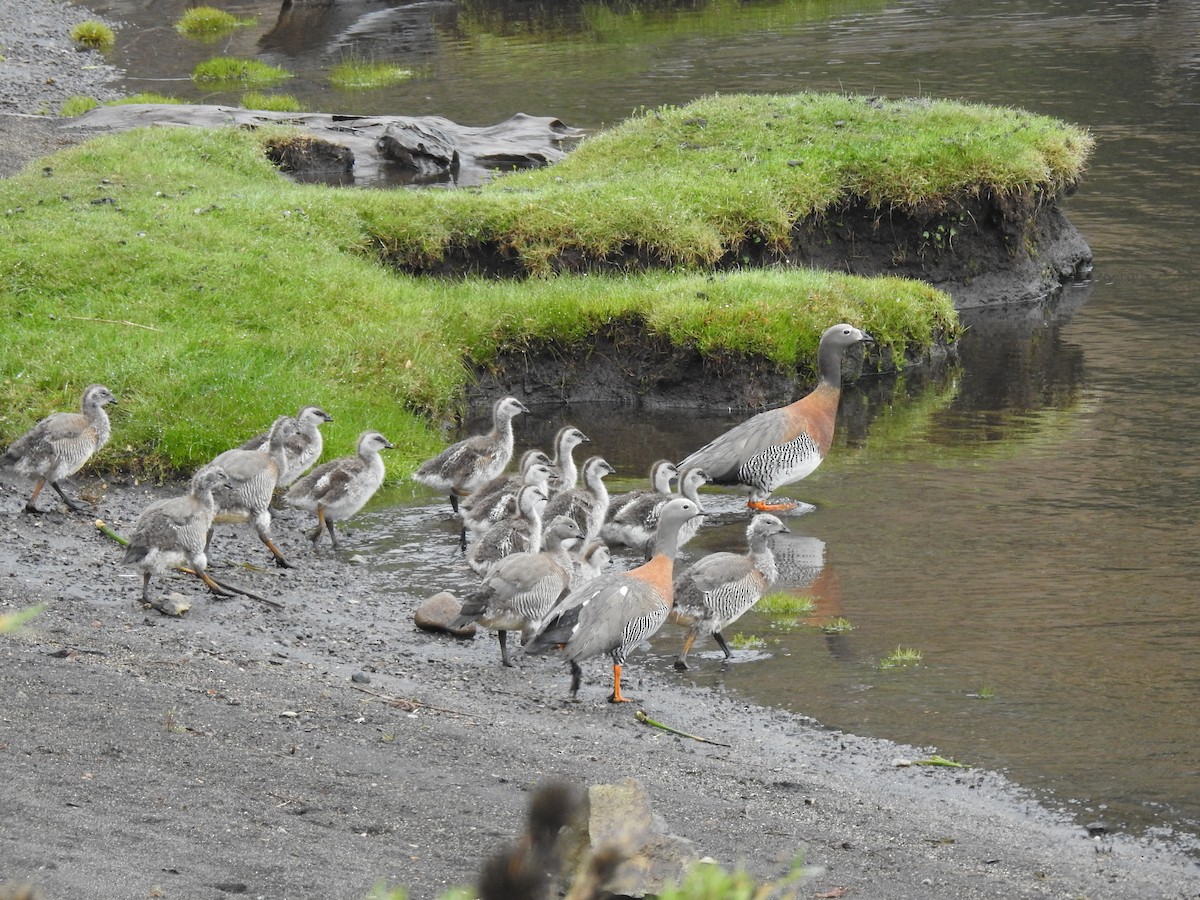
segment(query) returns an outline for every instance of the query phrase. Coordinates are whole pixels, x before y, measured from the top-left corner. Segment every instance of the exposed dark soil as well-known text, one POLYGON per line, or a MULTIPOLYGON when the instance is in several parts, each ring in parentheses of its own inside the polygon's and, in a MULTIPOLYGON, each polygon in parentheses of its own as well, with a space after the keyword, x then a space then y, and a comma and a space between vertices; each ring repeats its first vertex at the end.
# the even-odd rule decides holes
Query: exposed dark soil
MULTIPOLYGON (((795 371, 762 358, 716 353, 702 356, 695 348, 681 348, 650 333, 638 318, 614 321, 598 330, 587 344, 532 343, 522 348, 512 347, 484 365, 475 365, 467 396, 470 407, 487 411, 496 396, 507 393, 536 404, 597 402, 626 404, 646 408, 750 409, 787 403, 815 385, 815 372, 795 371)), ((901 370, 910 378, 933 377, 958 358, 955 345, 939 339, 931 347, 910 347, 902 360, 855 348, 843 358, 844 381, 856 382, 864 375, 881 375, 890 380, 901 370)))

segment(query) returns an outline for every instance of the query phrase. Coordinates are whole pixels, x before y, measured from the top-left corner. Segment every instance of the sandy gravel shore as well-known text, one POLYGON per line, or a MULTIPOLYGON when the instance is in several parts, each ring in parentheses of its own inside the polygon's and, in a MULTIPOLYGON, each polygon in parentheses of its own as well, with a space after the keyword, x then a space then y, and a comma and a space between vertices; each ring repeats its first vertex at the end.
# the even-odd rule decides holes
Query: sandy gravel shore
MULTIPOLYGON (((24 632, 0 638, 0 882, 29 882, 50 898, 362 898, 378 881, 406 886, 415 898, 434 897, 447 886, 472 882, 482 860, 519 829, 530 790, 548 779, 565 778, 583 786, 639 778, 669 829, 727 866, 741 863, 763 878, 780 875, 799 851, 818 871, 800 895, 872 898, 1200 898, 1197 861, 1172 848, 1115 835, 1095 835, 1048 812, 998 774, 893 764, 926 751, 824 730, 814 722, 689 686, 674 674, 631 662, 631 692, 652 717, 729 746, 672 737, 637 722, 631 709, 607 705, 600 664, 590 666, 581 705, 565 704, 566 668, 554 658, 526 660, 513 671, 497 666, 494 637, 462 642, 416 631, 411 612, 430 592, 355 561, 372 550, 372 530, 358 529, 341 555, 309 550, 296 513, 283 514, 276 529, 285 551, 300 563, 296 570, 244 568, 242 560, 264 563, 254 539, 228 532, 215 544, 218 572, 284 604, 280 611, 250 600, 215 601, 181 578, 162 585, 192 601, 185 619, 169 619, 140 606, 137 580, 89 516, 19 513, 28 485, 0 482, 0 614, 40 603, 45 609, 24 632)), ((56 0, 2 0, 0 24, 0 175, 9 175, 70 141, 45 114, 74 93, 111 96, 113 72, 69 47, 68 27, 91 14, 56 0)), ((172 489, 101 483, 85 477, 79 483, 100 497, 97 514, 125 531, 148 502, 172 489)))

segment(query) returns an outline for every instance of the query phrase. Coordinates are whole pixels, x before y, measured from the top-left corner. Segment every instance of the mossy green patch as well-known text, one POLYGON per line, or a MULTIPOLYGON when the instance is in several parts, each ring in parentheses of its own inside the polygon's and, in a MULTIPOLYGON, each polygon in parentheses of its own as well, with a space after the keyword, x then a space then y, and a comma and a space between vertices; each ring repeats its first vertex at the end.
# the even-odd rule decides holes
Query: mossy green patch
POLYGON ((219 87, 238 86, 243 87, 267 87, 291 77, 291 73, 280 67, 270 65, 257 60, 246 60, 229 57, 216 57, 198 64, 193 70, 192 79, 199 83, 207 83, 219 87))
POLYGON ((176 23, 176 30, 187 36, 204 39, 218 37, 236 28, 253 25, 257 20, 253 17, 238 17, 226 11, 209 6, 197 6, 185 10, 176 23))
POLYGON ((88 20, 78 24, 71 29, 70 36, 75 43, 84 48, 105 51, 111 50, 115 43, 115 33, 109 26, 94 20, 88 20))
POLYGON ((796 224, 856 198, 881 209, 940 210, 953 200, 976 196, 1055 196, 1079 179, 1094 142, 1086 132, 1054 119, 1011 109, 942 101, 894 101, 826 94, 720 96, 647 112, 590 138, 554 167, 506 175, 475 194, 456 192, 431 195, 425 204, 392 211, 382 204, 371 220, 376 239, 394 263, 414 271, 440 262, 456 248, 483 246, 500 247, 532 274, 551 274, 556 260, 569 253, 599 260, 618 254, 651 257, 667 268, 706 268, 747 247, 786 253, 796 224))
POLYGON ((400 276, 376 261, 370 223, 379 206, 420 208, 432 202, 429 193, 346 191, 287 183, 262 156, 263 135, 234 130, 143 129, 93 140, 56 154, 51 176, 27 174, 0 182, 0 289, 10 313, 0 352, 0 443, 5 443, 49 410, 74 407, 83 384, 103 380, 121 396, 113 440, 104 453, 108 462, 159 470, 192 468, 268 425, 279 412, 318 402, 337 416, 327 429, 331 448, 349 450, 359 430, 376 427, 401 447, 390 469, 399 475, 441 445, 424 414, 446 415, 460 403, 470 361, 487 361, 506 348, 542 340, 579 341, 614 319, 638 318, 648 332, 703 351, 760 352, 786 366, 810 367, 818 334, 831 320, 860 323, 884 344, 919 343, 957 321, 949 298, 924 284, 896 279, 865 279, 790 269, 709 275, 660 273, 618 278, 570 277, 529 281, 445 280, 400 276))

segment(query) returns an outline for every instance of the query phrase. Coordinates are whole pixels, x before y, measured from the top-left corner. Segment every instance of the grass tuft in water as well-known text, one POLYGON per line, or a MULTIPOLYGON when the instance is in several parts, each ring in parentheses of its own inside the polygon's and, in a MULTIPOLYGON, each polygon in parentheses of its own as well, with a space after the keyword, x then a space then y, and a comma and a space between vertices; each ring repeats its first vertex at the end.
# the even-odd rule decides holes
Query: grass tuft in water
POLYGON ((289 94, 269 94, 261 92, 245 92, 241 98, 241 104, 245 109, 290 113, 307 112, 307 107, 295 97, 289 94))
POLYGON ((60 108, 60 115, 64 117, 76 117, 98 107, 99 103, 95 98, 84 95, 75 95, 66 99, 62 104, 60 108))
POLYGON ((115 33, 109 26, 94 20, 87 20, 73 27, 70 32, 70 37, 75 43, 84 48, 105 51, 111 50, 115 43, 115 33))
POLYGON ((769 593, 760 599, 754 607, 757 611, 771 615, 790 616, 801 616, 809 614, 814 610, 815 604, 811 596, 793 594, 779 591, 769 593))
POLYGON ((920 650, 912 648, 904 648, 898 646, 879 661, 879 668, 884 671, 913 666, 920 662, 922 658, 922 654, 920 650))
POLYGON ((198 6, 186 10, 176 23, 176 30, 189 37, 212 38, 228 32, 236 28, 254 25, 257 20, 253 17, 240 18, 228 12, 209 6, 198 6))
POLYGON ((398 66, 393 63, 350 57, 336 64, 331 71, 330 82, 335 88, 351 90, 380 88, 403 82, 412 78, 414 74, 413 70, 398 66))
POLYGON ((842 617, 839 617, 822 626, 822 631, 827 634, 835 635, 848 633, 854 630, 853 624, 848 620, 842 617))
POLYGON ((254 60, 245 60, 229 57, 216 57, 196 65, 191 78, 198 83, 208 83, 218 85, 239 85, 247 87, 266 87, 292 77, 291 73, 284 69, 254 60))
POLYGON ((151 104, 184 105, 186 101, 174 97, 153 92, 142 92, 105 102, 103 106, 110 106, 140 104, 151 104))
POLYGON ((749 635, 741 633, 736 633, 728 638, 728 643, 732 649, 765 649, 767 645, 765 640, 756 635, 749 635))

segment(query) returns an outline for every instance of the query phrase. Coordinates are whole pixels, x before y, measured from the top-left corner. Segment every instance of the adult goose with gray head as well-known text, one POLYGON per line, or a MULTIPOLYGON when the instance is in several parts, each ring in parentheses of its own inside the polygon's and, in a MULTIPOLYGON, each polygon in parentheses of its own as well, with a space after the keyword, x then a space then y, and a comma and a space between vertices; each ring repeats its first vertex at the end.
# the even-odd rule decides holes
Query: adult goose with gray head
POLYGON ((796 508, 797 503, 790 501, 770 502, 773 490, 807 477, 821 464, 832 443, 841 390, 841 359, 846 350, 861 343, 874 341, 869 335, 849 324, 841 323, 823 331, 818 348, 818 383, 810 393, 788 405, 765 411, 736 426, 689 455, 679 465, 680 470, 693 466, 703 468, 715 484, 743 485, 751 491, 747 506, 760 511, 782 511, 796 508))
POLYGON ((683 647, 674 664, 676 669, 687 669, 687 656, 697 638, 704 635, 712 635, 728 659, 733 656, 722 634, 723 629, 736 621, 757 603, 777 580, 777 569, 770 542, 771 535, 790 532, 784 523, 774 515, 763 513, 754 516, 746 531, 748 550, 746 554, 720 552, 706 555, 674 578, 675 605, 669 617, 672 622, 688 628, 683 647))

